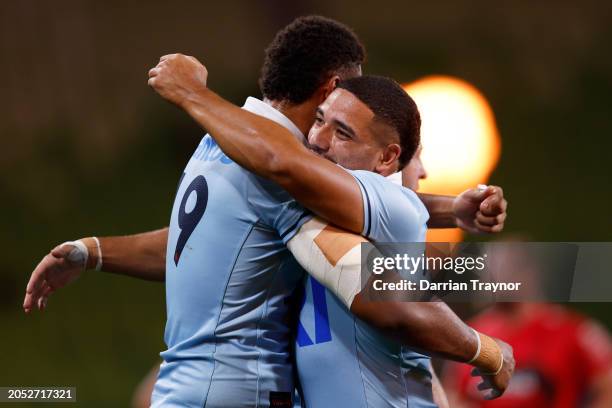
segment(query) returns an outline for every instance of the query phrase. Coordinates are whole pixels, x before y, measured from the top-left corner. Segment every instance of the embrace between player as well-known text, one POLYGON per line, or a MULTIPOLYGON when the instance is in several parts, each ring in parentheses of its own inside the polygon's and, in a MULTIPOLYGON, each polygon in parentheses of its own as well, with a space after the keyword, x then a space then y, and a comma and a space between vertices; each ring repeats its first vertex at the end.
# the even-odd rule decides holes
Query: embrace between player
MULTIPOLYGON (((288 406, 293 388, 287 300, 303 278, 286 246, 314 278, 309 285, 323 283, 337 298, 324 291, 330 307, 330 327, 314 336, 330 340, 307 345, 305 305, 298 329, 298 347, 302 328, 302 346, 296 350, 306 405, 336 405, 315 382, 318 377, 304 366, 318 358, 336 366, 357 367, 352 377, 344 379, 329 369, 318 373, 328 375, 329 385, 345 385, 357 404, 365 406, 405 406, 412 397, 411 406, 431 406, 431 374, 428 359, 404 345, 459 361, 470 361, 480 369, 490 398, 504 391, 514 366, 510 350, 504 343, 470 331, 443 303, 363 302, 351 271, 356 265, 349 252, 364 239, 347 231, 357 232, 375 241, 423 241, 428 215, 420 199, 427 205, 434 226, 454 226, 456 220, 475 229, 494 231, 502 228, 506 205, 498 187, 485 192, 469 191, 459 198, 420 196, 383 179, 407 164, 418 147, 420 119, 415 104, 392 80, 376 77, 360 77, 364 53, 356 37, 346 27, 327 19, 312 17, 297 20, 278 34, 267 52, 262 78, 263 102, 250 98, 242 110, 224 101, 206 88, 207 72, 194 58, 177 55, 164 57, 150 73, 150 85, 167 99, 182 107, 215 138, 206 135, 187 166, 179 185, 169 229, 134 236, 91 239, 55 248, 33 272, 24 303, 26 310, 43 306, 51 292, 79 276, 84 261, 87 267, 102 266, 104 270, 151 279, 166 279, 168 312, 165 340, 168 346, 154 393, 153 404, 159 406, 288 406), (353 321, 349 311, 379 331, 356 320, 348 336, 342 326, 353 321), (296 203, 294 199, 317 215, 347 230, 332 228, 296 203), (315 120, 308 139, 317 155, 304 147, 303 137, 315 120), (336 341, 344 336, 351 341, 344 355, 339 355, 346 343, 336 341), (314 41, 297 48, 294 41, 314 41)), ((316 302, 311 295, 303 303, 316 302)))

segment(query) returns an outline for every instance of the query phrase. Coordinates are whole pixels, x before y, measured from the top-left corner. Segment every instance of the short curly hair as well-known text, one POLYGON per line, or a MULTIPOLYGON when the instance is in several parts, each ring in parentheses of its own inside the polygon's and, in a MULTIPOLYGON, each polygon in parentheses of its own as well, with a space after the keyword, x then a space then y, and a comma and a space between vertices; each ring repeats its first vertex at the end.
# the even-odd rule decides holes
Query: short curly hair
POLYGON ((262 93, 265 98, 272 100, 281 100, 296 104, 302 103, 311 97, 315 92, 331 75, 338 74, 344 79, 365 61, 365 49, 353 31, 343 24, 331 19, 320 16, 307 16, 298 18, 277 33, 271 44, 267 48, 259 82, 262 93))
POLYGON ((416 103, 398 83, 392 79, 380 76, 366 75, 361 77, 353 78, 342 81, 338 84, 338 88, 344 89, 350 92, 366 105, 375 114, 375 119, 389 126, 398 133, 401 152, 398 161, 400 171, 411 160, 420 143, 421 117, 416 103))

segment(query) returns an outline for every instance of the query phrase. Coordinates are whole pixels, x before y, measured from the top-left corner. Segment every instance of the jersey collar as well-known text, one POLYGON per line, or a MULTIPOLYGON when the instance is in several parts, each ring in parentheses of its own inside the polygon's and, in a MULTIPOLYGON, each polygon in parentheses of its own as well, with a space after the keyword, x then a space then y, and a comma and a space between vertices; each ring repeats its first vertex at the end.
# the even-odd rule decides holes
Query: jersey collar
POLYGON ((288 118, 285 115, 268 104, 254 97, 248 97, 242 108, 246 110, 271 120, 283 126, 291 132, 300 142, 305 143, 305 137, 295 124, 288 118))

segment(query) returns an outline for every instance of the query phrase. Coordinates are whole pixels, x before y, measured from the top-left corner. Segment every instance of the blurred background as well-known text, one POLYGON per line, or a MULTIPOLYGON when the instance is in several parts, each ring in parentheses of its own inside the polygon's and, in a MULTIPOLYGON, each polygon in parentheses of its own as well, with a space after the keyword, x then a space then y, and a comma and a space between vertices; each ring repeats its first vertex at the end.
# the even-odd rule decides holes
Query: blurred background
MULTIPOLYGON (((179 175, 203 133, 185 114, 160 99, 146 86, 147 72, 164 53, 180 52, 197 56, 209 69, 209 86, 238 105, 249 95, 259 96, 257 81, 264 50, 276 31, 301 14, 320 14, 340 20, 355 29, 369 52, 364 72, 385 75, 407 84, 435 74, 456 78, 477 89, 493 113, 501 148, 495 154, 488 181, 502 186, 510 204, 506 230, 534 241, 610 241, 612 232, 610 150, 612 146, 612 52, 612 6, 599 1, 514 2, 494 5, 484 0, 427 2, 387 1, 231 1, 217 2, 189 1, 27 1, 0 2, 0 91, 0 131, 3 146, 0 150, 0 207, 3 268, 0 278, 1 363, 0 386, 77 386, 80 406, 127 406, 134 388, 162 352, 165 317, 164 288, 159 284, 91 273, 51 298, 47 311, 26 316, 21 308, 25 286, 35 264, 57 243, 84 236, 127 234, 166 226, 179 175)), ((609 304, 570 304, 611 328, 612 318, 609 304)), ((446 128, 453 135, 453 121, 446 128)))

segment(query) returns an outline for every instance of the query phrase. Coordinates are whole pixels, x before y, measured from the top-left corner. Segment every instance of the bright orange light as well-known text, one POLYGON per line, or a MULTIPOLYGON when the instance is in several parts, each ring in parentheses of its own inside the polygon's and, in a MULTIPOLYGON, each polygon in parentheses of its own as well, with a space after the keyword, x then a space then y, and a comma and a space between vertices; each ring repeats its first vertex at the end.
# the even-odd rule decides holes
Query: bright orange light
MULTIPOLYGON (((420 183, 420 192, 455 195, 480 183, 486 183, 500 156, 501 144, 492 110, 484 96, 472 85, 462 80, 446 76, 429 76, 403 86, 416 102, 420 110, 422 121, 421 135, 423 147, 422 158, 428 177, 420 183)), ((461 239, 461 234, 456 230, 450 235, 435 234, 438 241, 456 241, 461 239)))

